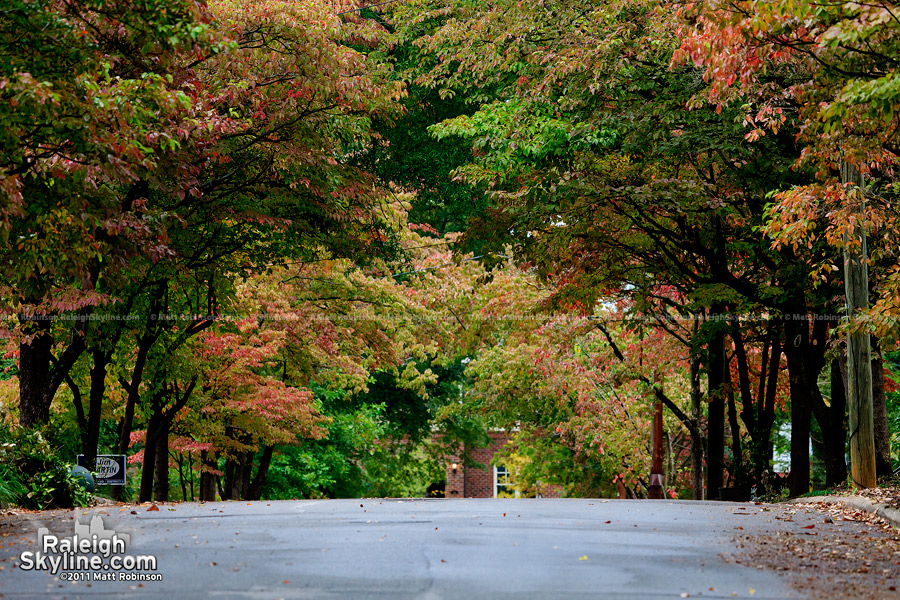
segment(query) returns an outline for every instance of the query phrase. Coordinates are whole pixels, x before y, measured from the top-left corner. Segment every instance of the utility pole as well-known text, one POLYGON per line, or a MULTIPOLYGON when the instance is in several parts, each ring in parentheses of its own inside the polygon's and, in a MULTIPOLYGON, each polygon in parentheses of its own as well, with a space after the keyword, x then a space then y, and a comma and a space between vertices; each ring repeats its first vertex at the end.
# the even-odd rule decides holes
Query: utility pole
POLYGON ((864 185, 863 176, 855 166, 845 161, 841 170, 842 182, 854 198, 857 219, 852 231, 844 238, 844 265, 847 314, 851 327, 847 342, 847 361, 851 470, 851 477, 855 486, 863 488, 877 487, 876 473, 870 338, 868 332, 856 327, 858 313, 868 308, 868 279, 865 219, 864 185))
MULTIPOLYGON (((649 494, 649 499, 662 499, 663 495, 663 484, 662 480, 663 470, 663 405, 661 400, 656 398, 654 402, 654 414, 651 437, 651 468, 649 494)), ((653 378, 653 386, 655 388, 659 380, 658 374, 654 369, 653 378)))

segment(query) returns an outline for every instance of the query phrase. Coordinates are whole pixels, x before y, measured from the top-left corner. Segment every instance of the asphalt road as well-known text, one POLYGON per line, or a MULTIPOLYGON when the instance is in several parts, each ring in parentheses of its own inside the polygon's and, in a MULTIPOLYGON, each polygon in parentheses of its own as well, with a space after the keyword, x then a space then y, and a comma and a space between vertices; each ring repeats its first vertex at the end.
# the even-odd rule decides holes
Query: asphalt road
POLYGON ((31 598, 300 599, 564 599, 717 598, 802 598, 774 573, 736 564, 732 558, 741 552, 735 538, 752 533, 802 528, 806 517, 796 514, 790 522, 779 520, 788 506, 677 501, 557 500, 408 500, 364 499, 342 500, 158 505, 159 510, 117 506, 62 513, 32 515, 19 534, 0 537, 0 597, 7 599, 31 598), (131 535, 124 555, 151 555, 157 558, 157 569, 141 571, 162 581, 69 581, 60 579, 111 575, 102 569, 54 575, 46 571, 24 570, 20 553, 38 551, 37 531, 42 525, 61 538, 71 538, 76 518, 84 526, 99 513, 107 529, 131 535))

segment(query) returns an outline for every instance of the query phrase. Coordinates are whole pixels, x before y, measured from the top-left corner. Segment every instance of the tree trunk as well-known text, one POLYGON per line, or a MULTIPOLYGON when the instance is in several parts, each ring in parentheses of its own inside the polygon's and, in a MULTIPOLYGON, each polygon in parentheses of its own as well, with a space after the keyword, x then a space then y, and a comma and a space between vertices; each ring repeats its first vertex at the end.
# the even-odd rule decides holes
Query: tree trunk
POLYGON ((811 408, 810 387, 816 385, 816 381, 808 376, 803 354, 807 350, 808 326, 806 320, 798 321, 798 315, 806 316, 806 312, 793 314, 785 327, 787 342, 784 348, 789 370, 791 413, 791 438, 790 449, 791 465, 789 490, 792 497, 800 496, 809 492, 810 476, 810 457, 809 453, 811 408))
POLYGON ((265 447, 260 458, 258 469, 249 490, 248 500, 260 500, 265 484, 273 453, 274 447, 270 445, 265 447))
POLYGON ((130 438, 132 430, 135 407, 140 397, 140 388, 142 381, 148 353, 156 337, 144 336, 139 341, 137 354, 132 371, 130 382, 122 382, 123 386, 127 392, 124 414, 119 426, 118 452, 124 454, 130 446, 130 438))
POLYGON ((157 438, 156 445, 155 472, 153 491, 154 500, 162 502, 167 502, 169 498, 169 432, 168 423, 164 423, 157 438))
MULTIPOLYGON (((193 501, 193 488, 190 498, 188 495, 185 473, 184 471, 185 465, 184 455, 181 453, 177 453, 177 464, 180 488, 182 492, 182 501, 193 501)), ((191 474, 190 464, 188 464, 188 474, 191 474)))
MULTIPOLYGON (((226 491, 224 484, 224 472, 222 475, 215 478, 215 481, 217 488, 218 493, 221 500, 226 500, 230 499, 226 491)), ((227 467, 227 459, 226 461, 226 469, 227 467)))
POLYGON ((810 314, 803 296, 794 298, 784 306, 785 322, 785 337, 784 352, 788 363, 791 403, 791 463, 790 492, 793 497, 809 493, 810 479, 810 440, 812 412, 826 407, 818 386, 818 376, 825 364, 825 354, 827 350, 828 320, 813 318, 810 328, 810 314))
POLYGON ((252 469, 254 452, 243 452, 241 458, 241 466, 240 499, 249 499, 249 494, 252 481, 252 469))
POLYGON ((165 384, 162 391, 158 392, 151 401, 152 411, 148 424, 144 458, 144 467, 142 471, 140 503, 149 501, 154 490, 154 481, 157 464, 160 473, 164 473, 163 481, 158 483, 166 488, 159 488, 161 494, 168 495, 168 437, 170 429, 176 415, 187 403, 197 382, 196 376, 184 390, 180 393, 176 383, 165 384), (166 406, 169 400, 174 400, 173 404, 166 411, 166 406), (159 455, 160 461, 156 461, 159 455))
POLYGON ((757 486, 757 493, 762 494, 768 491, 767 484, 772 456, 770 450, 772 429, 775 419, 775 412, 774 407, 780 368, 781 350, 780 337, 781 333, 777 326, 770 323, 760 365, 761 369, 757 394, 755 422, 755 434, 751 440, 751 448, 753 479, 757 486))
POLYGON ((238 499, 233 494, 235 486, 235 479, 236 463, 234 459, 230 458, 226 458, 223 474, 223 480, 222 485, 219 491, 222 500, 238 499))
MULTIPOLYGON (((131 444, 131 435, 133 427, 134 414, 137 403, 140 397, 140 391, 148 353, 155 340, 155 336, 144 336, 139 339, 137 356, 132 370, 130 382, 122 382, 127 394, 124 414, 119 423, 118 454, 126 454, 131 444)), ((121 500, 125 488, 121 486, 113 486, 111 497, 116 500, 121 500)))
POLYGON ((229 459, 226 464, 226 471, 225 492, 229 499, 235 500, 240 499, 245 499, 249 491, 250 481, 250 469, 252 466, 249 452, 239 452, 235 459, 229 459))
POLYGON ((199 499, 201 502, 208 501, 215 501, 216 497, 216 481, 217 477, 214 473, 217 469, 217 461, 214 454, 209 451, 203 450, 200 455, 201 467, 199 491, 199 499))
POLYGON ((49 320, 41 320, 29 321, 20 316, 24 332, 34 336, 29 342, 19 344, 19 422, 22 427, 33 427, 43 425, 49 422, 49 410, 52 399, 49 394, 51 355, 53 340, 49 332, 50 326, 49 320))
MULTIPOLYGON (((789 487, 791 496, 800 496, 809 492, 810 478, 810 458, 809 454, 810 434, 810 410, 806 378, 796 369, 789 366, 790 372, 791 420, 791 431, 790 458, 791 466, 789 487)), ((793 352, 788 352, 788 363, 791 364, 793 352)))
POLYGON ((704 453, 703 440, 700 434, 702 419, 702 392, 700 384, 700 375, 701 359, 699 354, 691 357, 690 367, 691 385, 691 397, 692 417, 695 427, 690 430, 691 440, 692 493, 692 499, 697 500, 704 500, 704 453))
MULTIPOLYGON (((708 345, 709 362, 708 367, 708 393, 709 397, 707 431, 707 492, 709 498, 717 498, 719 488, 723 485, 725 402, 724 386, 725 363, 724 332, 716 332, 708 345)), ((721 311, 713 310, 714 315, 721 311)))
POLYGON ((163 417, 160 405, 161 400, 154 398, 152 412, 147 426, 139 495, 138 502, 149 502, 152 498, 156 468, 157 444, 163 424, 163 417))
MULTIPOLYGON (((86 422, 87 429, 84 433, 83 442, 83 450, 86 465, 95 465, 97 456, 101 422, 103 401, 105 396, 107 368, 111 360, 111 352, 95 349, 91 354, 93 363, 90 372, 90 381, 89 404, 86 422)), ((88 466, 90 470, 96 468, 88 466)))
POLYGON ((81 391, 76 383, 67 375, 65 380, 71 391, 73 396, 73 406, 76 412, 76 418, 83 450, 87 447, 86 440, 88 427, 87 423, 87 419, 84 412, 83 400, 81 391))
POLYGON ((847 478, 846 449, 846 386, 842 372, 841 365, 843 358, 835 358, 830 365, 831 394, 830 419, 826 426, 819 422, 823 430, 824 445, 823 454, 826 464, 826 487, 833 487, 844 483, 847 478))
POLYGON ((741 403, 740 417, 747 431, 749 439, 749 465, 743 465, 736 485, 747 486, 754 484, 760 485, 761 474, 768 466, 764 451, 770 432, 765 426, 763 408, 765 397, 764 393, 769 354, 771 345, 772 331, 770 327, 763 345, 763 351, 760 361, 759 387, 755 399, 752 390, 749 359, 747 354, 739 321, 732 320, 732 337, 734 342, 737 365, 741 403))
POLYGON ((892 475, 893 471, 890 453, 890 432, 888 420, 884 379, 884 369, 880 346, 877 339, 873 335, 872 340, 872 365, 873 409, 875 446, 876 475, 880 477, 892 475))
POLYGON ((725 385, 727 405, 727 413, 729 428, 731 436, 731 443, 732 461, 729 469, 730 481, 730 485, 735 486, 742 486, 746 484, 744 470, 742 444, 735 400, 735 396, 731 379, 730 369, 725 368, 725 385))
POLYGON ((782 349, 780 337, 780 332, 777 328, 772 330, 769 363, 766 371, 765 390, 764 398, 759 402, 760 412, 757 419, 760 435, 756 452, 760 453, 756 461, 757 469, 757 482, 761 487, 760 492, 765 493, 768 489, 769 474, 772 470, 771 463, 773 456, 774 446, 772 438, 772 431, 775 421, 775 403, 780 372, 782 349))
MULTIPOLYGON (((701 378, 702 354, 692 345, 690 359, 690 379, 691 417, 694 425, 689 429, 691 440, 692 495, 693 500, 704 500, 704 441, 702 435, 702 399, 701 378)), ((700 315, 695 313, 692 328, 692 340, 696 340, 700 325, 700 315)))

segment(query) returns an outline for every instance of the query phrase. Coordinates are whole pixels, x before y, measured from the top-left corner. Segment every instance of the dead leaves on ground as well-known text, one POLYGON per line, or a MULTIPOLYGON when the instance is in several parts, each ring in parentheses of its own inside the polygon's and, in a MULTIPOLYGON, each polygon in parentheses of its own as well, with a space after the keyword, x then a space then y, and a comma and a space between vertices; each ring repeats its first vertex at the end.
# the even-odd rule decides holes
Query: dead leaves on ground
POLYGON ((768 532, 760 535, 742 535, 735 539, 745 551, 733 559, 739 563, 758 568, 789 572, 797 588, 815 597, 848 598, 867 600, 900 599, 900 535, 892 525, 876 515, 839 505, 810 502, 796 506, 796 510, 785 511, 775 518, 787 524, 798 521, 794 529, 768 532), (810 523, 810 516, 814 517, 815 523, 810 523))

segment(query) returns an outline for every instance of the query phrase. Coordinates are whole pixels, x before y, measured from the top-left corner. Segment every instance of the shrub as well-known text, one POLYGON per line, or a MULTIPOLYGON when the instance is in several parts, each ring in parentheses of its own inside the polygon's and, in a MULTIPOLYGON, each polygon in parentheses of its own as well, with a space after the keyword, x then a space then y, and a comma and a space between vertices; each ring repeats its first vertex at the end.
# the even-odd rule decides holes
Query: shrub
POLYGON ((5 506, 14 505, 32 509, 63 508, 89 505, 92 498, 90 493, 80 485, 78 479, 70 473, 70 466, 48 442, 40 430, 10 429, 0 426, 0 504, 5 506))

